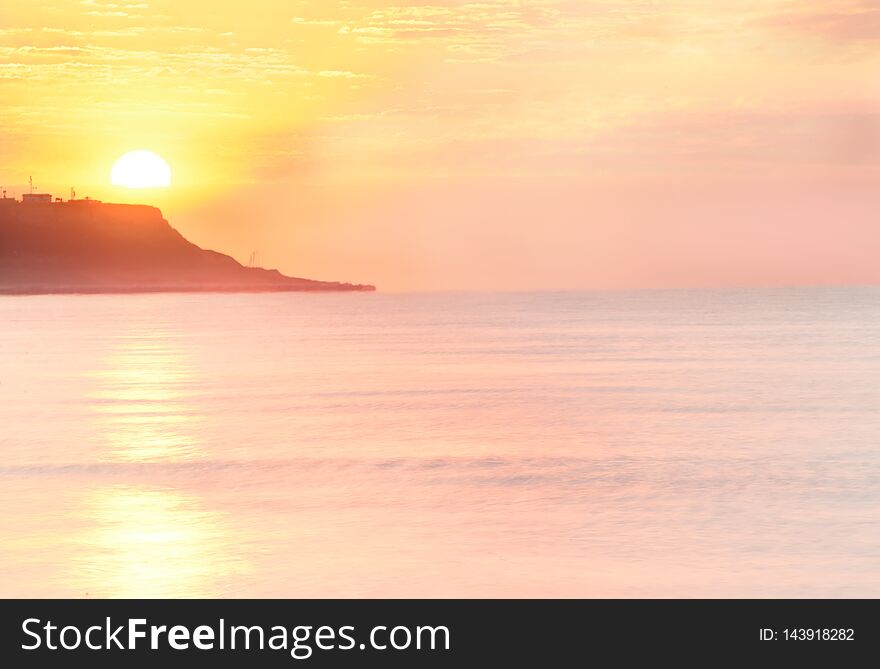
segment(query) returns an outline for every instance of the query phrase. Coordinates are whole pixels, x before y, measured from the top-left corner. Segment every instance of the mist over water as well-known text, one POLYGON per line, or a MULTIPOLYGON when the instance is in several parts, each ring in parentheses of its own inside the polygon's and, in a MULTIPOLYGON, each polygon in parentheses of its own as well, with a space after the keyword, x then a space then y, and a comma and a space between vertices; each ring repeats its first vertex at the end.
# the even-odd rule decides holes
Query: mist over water
POLYGON ((880 596, 880 288, 455 295, 309 294, 0 297, 0 596, 78 597, 715 596, 880 596))

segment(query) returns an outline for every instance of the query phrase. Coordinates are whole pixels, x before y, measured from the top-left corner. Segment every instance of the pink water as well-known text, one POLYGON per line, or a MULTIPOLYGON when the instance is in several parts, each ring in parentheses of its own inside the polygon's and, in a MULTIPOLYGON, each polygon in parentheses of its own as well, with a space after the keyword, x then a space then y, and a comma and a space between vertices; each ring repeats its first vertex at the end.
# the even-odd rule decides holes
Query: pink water
POLYGON ((270 596, 298 597, 365 596, 880 596, 880 290, 866 288, 501 295, 189 295, 0 297, 0 596, 123 597, 270 596))

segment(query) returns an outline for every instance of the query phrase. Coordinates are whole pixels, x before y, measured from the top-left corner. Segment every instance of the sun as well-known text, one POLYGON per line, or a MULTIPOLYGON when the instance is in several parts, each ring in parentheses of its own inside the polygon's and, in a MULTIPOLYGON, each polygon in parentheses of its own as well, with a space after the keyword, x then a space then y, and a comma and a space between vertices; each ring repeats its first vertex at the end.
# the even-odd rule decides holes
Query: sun
POLYGON ((111 171, 111 184, 135 189, 146 188, 163 188, 171 185, 171 171, 169 165, 158 155, 148 150, 137 150, 126 153, 115 162, 111 171))

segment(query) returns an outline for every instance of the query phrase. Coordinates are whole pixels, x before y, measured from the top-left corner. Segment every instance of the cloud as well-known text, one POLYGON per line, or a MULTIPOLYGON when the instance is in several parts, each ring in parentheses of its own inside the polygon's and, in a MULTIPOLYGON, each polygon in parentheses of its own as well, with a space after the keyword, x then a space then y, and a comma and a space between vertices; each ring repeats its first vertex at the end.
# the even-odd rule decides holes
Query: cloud
POLYGON ((773 110, 761 109, 703 112, 680 112, 654 116, 608 130, 587 141, 574 143, 558 142, 558 150, 572 150, 572 158, 594 166, 662 171, 681 168, 698 171, 773 168, 791 169, 805 166, 880 167, 880 118, 874 105, 863 102, 849 108, 825 106, 773 110))
POLYGON ((786 11, 760 18, 757 23, 763 26, 796 34, 819 38, 842 43, 880 40, 880 9, 874 0, 859 0, 859 1, 837 3, 836 8, 830 11, 825 2, 817 7, 804 9, 802 6, 794 5, 786 11))
POLYGON ((565 24, 559 21, 562 14, 554 2, 507 0, 497 0, 493 2, 479 2, 449 5, 391 5, 368 11, 343 23, 338 30, 338 34, 351 37, 360 43, 394 49, 410 44, 434 45, 446 50, 461 59, 490 60, 514 53, 522 48, 522 40, 541 31, 565 30, 565 24))

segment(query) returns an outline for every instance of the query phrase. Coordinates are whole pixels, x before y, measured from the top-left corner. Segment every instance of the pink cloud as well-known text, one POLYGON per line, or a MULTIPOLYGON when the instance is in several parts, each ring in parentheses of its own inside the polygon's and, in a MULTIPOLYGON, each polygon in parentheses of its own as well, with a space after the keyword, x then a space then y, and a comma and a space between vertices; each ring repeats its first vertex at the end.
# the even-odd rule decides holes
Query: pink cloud
POLYGON ((880 39, 880 9, 873 0, 862 0, 844 5, 842 9, 834 11, 817 8, 810 10, 794 9, 788 12, 774 15, 761 19, 758 23, 764 26, 788 30, 837 42, 872 41, 880 39))

